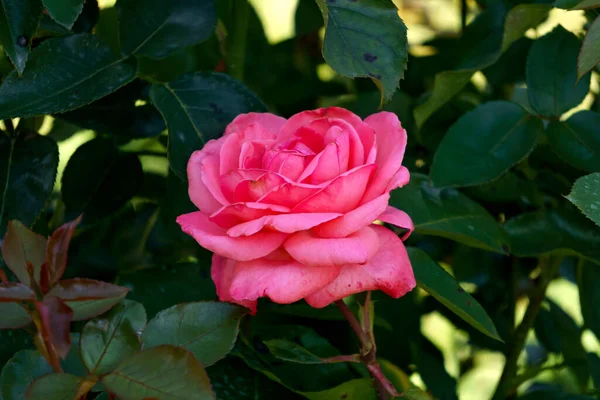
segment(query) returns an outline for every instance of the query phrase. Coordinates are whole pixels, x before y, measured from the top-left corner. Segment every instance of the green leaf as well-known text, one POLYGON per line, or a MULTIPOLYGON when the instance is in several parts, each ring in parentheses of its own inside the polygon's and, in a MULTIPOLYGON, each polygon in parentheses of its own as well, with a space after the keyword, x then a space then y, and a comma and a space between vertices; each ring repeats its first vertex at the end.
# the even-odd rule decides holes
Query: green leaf
POLYGON ((511 254, 521 257, 536 257, 541 255, 555 253, 581 256, 595 263, 600 263, 600 229, 579 213, 573 210, 563 209, 558 209, 538 212, 526 213, 511 219, 503 225, 509 237, 511 245, 511 254))
POLYGON ((216 25, 216 13, 213 0, 174 0, 170 1, 156 0, 118 0, 116 5, 119 16, 119 33, 121 49, 124 54, 135 54, 152 58, 163 58, 177 50, 184 48, 205 40, 213 33, 216 25))
POLYGON ((304 364, 321 364, 325 361, 319 357, 315 355, 303 347, 291 341, 279 339, 272 339, 264 342, 264 343, 272 354, 276 357, 280 359, 292 362, 304 364))
POLYGON ((239 114, 251 112, 267 112, 266 108, 263 103, 242 84, 224 74, 212 73, 192 73, 184 76, 174 81, 161 85, 153 85, 150 94, 151 100, 161 113, 166 121, 169 133, 169 164, 181 179, 185 179, 187 162, 192 152, 201 148, 207 141, 220 137, 224 132, 226 126, 239 114))
POLYGON ((209 366, 221 359, 232 349, 237 338, 239 325, 241 317, 247 313, 246 309, 229 303, 211 302, 196 302, 177 305, 158 313, 149 323, 143 333, 142 340, 145 349, 165 344, 180 346, 191 352, 204 366, 209 366))
POLYGON ((43 8, 40 0, 4 0, 0 2, 0 43, 17 70, 18 74, 22 74, 26 64, 31 46, 31 41, 35 34, 42 14, 43 8))
POLYGON ((417 248, 409 247, 407 249, 418 286, 427 292, 443 304, 468 323, 483 333, 495 339, 502 341, 491 319, 483 308, 471 295, 464 291, 457 281, 439 265, 434 261, 423 251, 417 248))
POLYGON ((75 321, 84 320, 106 312, 125 297, 129 290, 128 288, 108 283, 85 278, 77 278, 73 279, 60 281, 48 294, 48 296, 54 296, 64 301, 74 311, 73 320, 75 321))
POLYGON ((577 278, 579 290, 579 297, 582 314, 586 328, 591 330, 597 337, 600 337, 600 310, 597 305, 600 300, 600 268, 596 265, 590 263, 582 262, 580 265, 580 270, 577 278))
POLYGON ((506 237, 499 225, 489 213, 480 205, 454 189, 436 189, 427 178, 420 174, 412 174, 410 183, 402 188, 392 191, 390 204, 403 210, 410 215, 414 223, 416 232, 424 234, 444 237, 471 246, 501 253, 507 253, 508 249, 506 237))
POLYGON ((581 44, 576 36, 559 25, 553 31, 533 43, 527 58, 526 73, 529 103, 539 115, 547 117, 559 117, 567 111, 580 104, 589 91, 590 83, 590 76, 578 80, 577 69, 577 58, 581 44))
POLYGON ((431 177, 434 183, 439 187, 476 185, 491 181, 499 177, 510 168, 526 157, 533 149, 543 129, 541 120, 531 117, 527 111, 517 104, 503 101, 495 101, 481 105, 463 116, 452 125, 437 149, 431 170, 431 177))
POLYGON ((144 329, 146 322, 146 314, 142 304, 126 300, 124 302, 114 307, 111 311, 99 318, 89 321, 84 327, 80 341, 81 356, 90 373, 100 375, 111 372, 118 364, 122 360, 141 349, 141 343, 137 335, 144 329))
POLYGON ((523 37, 524 34, 531 28, 537 27, 540 24, 546 19, 552 7, 547 4, 519 4, 510 10, 506 17, 504 25, 504 31, 502 43, 502 52, 506 51, 514 42, 523 37))
POLYGON ((8 220, 15 219, 28 226, 32 224, 42 209, 52 191, 57 172, 59 157, 58 148, 54 140, 34 133, 22 131, 15 139, 9 139, 4 133, 0 132, 0 237, 4 236, 8 220))
POLYGON ((377 393, 374 387, 373 382, 369 379, 364 378, 362 379, 356 379, 349 381, 330 389, 319 392, 303 392, 301 394, 310 400, 329 400, 333 399, 356 400, 377 400, 377 393))
POLYGON ((61 25, 70 30, 82 11, 85 0, 42 0, 43 3, 50 16, 61 25))
POLYGON ((2 255, 6 264, 15 275, 19 281, 26 285, 31 285, 28 263, 30 263, 32 268, 31 274, 36 282, 39 282, 41 268, 45 258, 46 246, 47 240, 42 236, 32 231, 17 220, 9 221, 7 232, 2 243, 2 255))
POLYGON ((140 189, 143 177, 142 165, 136 155, 119 152, 113 142, 102 138, 98 138, 81 145, 69 160, 62 178, 62 198, 65 204, 68 215, 74 217, 83 214, 89 217, 98 217, 105 216, 119 209, 140 189))
POLYGON ((593 353, 587 353, 588 365, 595 387, 600 387, 600 358, 597 354, 593 353))
POLYGON ((34 292, 27 286, 20 283, 8 282, 6 283, 0 283, 0 302, 27 302, 35 300, 36 296, 34 292))
POLYGON ((373 80, 381 92, 382 103, 390 100, 404 74, 408 58, 407 28, 399 16, 397 6, 390 0, 364 0, 359 2, 348 0, 332 1, 316 0, 322 12, 326 28, 323 46, 323 55, 327 63, 339 74, 353 78, 360 77, 367 77, 373 80))
POLYGON ((52 373, 52 369, 40 353, 33 350, 21 350, 14 355, 5 365, 0 376, 0 397, 4 400, 26 400, 26 391, 29 385, 37 378, 52 373))
POLYGON ((19 350, 30 349, 34 347, 31 334, 22 329, 14 330, 0 330, 0 367, 4 366, 9 359, 15 355, 19 350))
POLYGON ((575 114, 565 121, 551 121, 546 130, 548 141, 552 148, 563 160, 577 168, 593 172, 600 171, 600 138, 596 132, 600 123, 600 114, 592 111, 584 110, 575 114))
POLYGON ((578 71, 578 78, 580 79, 600 62, 600 14, 595 20, 588 30, 585 37, 579 54, 577 67, 578 71))
POLYGON ((135 78, 135 69, 132 64, 114 55, 108 46, 95 37, 86 33, 49 39, 45 41, 30 54, 29 67, 20 78, 15 71, 5 79, 0 87, 0 119, 58 113, 70 110, 87 104, 112 92, 135 78))
POLYGON ((600 226, 600 173, 594 173, 578 179, 573 186, 571 193, 566 198, 574 204, 590 219, 600 226))
POLYGON ((31 318, 25 309, 20 305, 16 303, 0 303, 0 315, 2 315, 2 318, 0 318, 0 330, 5 329, 14 329, 21 328, 27 326, 31 322, 31 318))
POLYGON ((40 377, 32 383, 27 390, 26 400, 77 400, 80 388, 85 381, 81 378, 70 374, 60 373, 53 373, 40 377))
POLYGON ((158 400, 173 400, 177 399, 196 400, 214 399, 211 388, 209 379, 204 369, 192 354, 181 348, 167 345, 148 349, 131 356, 125 360, 111 373, 105 376, 101 380, 108 390, 123 400, 134 400, 146 398, 154 398, 158 400))

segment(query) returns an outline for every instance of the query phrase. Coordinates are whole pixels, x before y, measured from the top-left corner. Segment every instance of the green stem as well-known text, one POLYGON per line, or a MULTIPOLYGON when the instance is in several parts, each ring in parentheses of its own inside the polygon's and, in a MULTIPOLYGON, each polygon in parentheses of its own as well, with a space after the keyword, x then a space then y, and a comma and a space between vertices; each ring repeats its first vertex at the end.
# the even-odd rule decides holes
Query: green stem
POLYGON ((509 342, 506 357, 506 362, 501 377, 494 394, 491 400, 505 400, 514 396, 513 383, 515 379, 518 365, 517 364, 519 357, 524 347, 527 335, 532 327, 539 312, 544 299, 547 287, 558 271, 562 258, 558 257, 552 259, 548 256, 541 256, 539 263, 541 271, 539 281, 530 297, 530 301, 522 321, 516 329, 509 342))
POLYGON ((239 81, 243 81, 244 73, 246 44, 248 32, 248 23, 250 11, 250 6, 247 0, 233 0, 231 4, 232 24, 229 28, 227 41, 228 45, 227 56, 227 61, 228 73, 239 81))

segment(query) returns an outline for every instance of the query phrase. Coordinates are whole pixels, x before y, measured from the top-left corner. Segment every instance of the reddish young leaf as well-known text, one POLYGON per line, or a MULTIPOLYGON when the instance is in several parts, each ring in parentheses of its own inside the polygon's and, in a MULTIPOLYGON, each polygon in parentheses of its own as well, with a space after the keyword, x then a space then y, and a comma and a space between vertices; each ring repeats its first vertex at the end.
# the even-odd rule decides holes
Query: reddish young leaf
POLYGON ((70 323, 73 319, 73 310, 59 298, 52 296, 46 296, 43 301, 36 301, 35 306, 40 316, 41 330, 42 337, 46 346, 51 348, 64 360, 69 351, 71 345, 70 332, 70 323))
POLYGON ((7 266, 22 283, 31 286, 29 272, 28 274, 27 262, 30 262, 33 268, 33 274, 35 281, 39 280, 41 266, 44 261, 47 241, 44 237, 32 231, 20 222, 16 220, 13 220, 8 223, 7 231, 2 244, 2 255, 7 266))
POLYGON ((45 266, 47 269, 49 287, 51 287, 63 276, 67 262, 67 255, 70 241, 73 234, 82 217, 80 216, 73 221, 64 224, 55 231, 51 236, 48 241, 46 249, 45 266))
POLYGON ((20 283, 16 283, 11 282, 7 283, 0 283, 0 302, 15 302, 32 301, 36 299, 35 293, 27 286, 20 283))
POLYGON ((48 295, 57 297, 63 300, 67 305, 73 309, 74 314, 73 319, 76 321, 88 319, 105 312, 111 308, 121 300, 129 292, 128 288, 104 282, 82 278, 76 278, 74 279, 59 281, 51 290, 48 295))

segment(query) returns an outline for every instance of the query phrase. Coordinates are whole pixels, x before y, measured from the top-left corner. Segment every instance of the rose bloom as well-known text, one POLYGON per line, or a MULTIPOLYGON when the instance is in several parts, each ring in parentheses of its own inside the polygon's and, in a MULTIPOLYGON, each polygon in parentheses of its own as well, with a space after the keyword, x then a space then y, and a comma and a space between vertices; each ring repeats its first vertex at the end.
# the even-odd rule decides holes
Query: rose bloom
POLYGON ((287 120, 269 113, 240 114, 226 129, 223 137, 210 141, 200 150, 193 153, 187 167, 190 200, 201 210, 179 216, 176 222, 201 245, 213 253, 211 273, 220 300, 241 304, 256 312, 257 298, 266 296, 276 303, 287 304, 303 299, 311 306, 319 308, 352 294, 369 290, 380 290, 397 299, 415 287, 414 275, 403 243, 394 232, 373 222, 379 220, 406 229, 408 235, 414 227, 407 214, 388 205, 390 191, 409 183, 409 171, 401 165, 408 137, 396 115, 387 111, 374 114, 364 120, 344 109, 333 107, 298 113, 287 120))

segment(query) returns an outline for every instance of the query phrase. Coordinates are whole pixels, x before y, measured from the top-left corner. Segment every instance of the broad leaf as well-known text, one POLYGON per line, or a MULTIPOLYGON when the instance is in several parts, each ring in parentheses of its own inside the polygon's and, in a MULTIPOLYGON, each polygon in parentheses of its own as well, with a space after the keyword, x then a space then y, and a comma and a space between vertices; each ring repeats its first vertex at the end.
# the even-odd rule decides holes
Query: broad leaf
POLYGON ((31 46, 31 41, 35 34, 42 14, 43 8, 40 0, 4 0, 0 2, 0 43, 15 67, 19 74, 22 74, 26 64, 31 46))
POLYGON ((144 328, 146 324, 146 314, 142 304, 125 300, 124 302, 116 306, 108 313, 97 319, 91 320, 85 325, 81 338, 80 346, 82 359, 91 374, 101 375, 112 371, 120 361, 141 349, 141 343, 138 335, 144 328))
POLYGON ((130 63, 114 55, 108 46, 95 37, 86 33, 49 39, 45 41, 31 53, 28 68, 20 78, 15 71, 5 79, 0 87, 0 119, 58 113, 70 110, 89 103, 112 92, 135 78, 135 67, 130 63))
POLYGON ((577 206, 586 216, 600 226, 600 173, 594 173, 578 179, 575 183, 571 192, 567 197, 567 199, 577 206))
POLYGON ((356 400, 377 400, 377 393, 372 381, 369 379, 364 378, 362 379, 357 379, 351 380, 335 387, 321 392, 306 392, 300 393, 310 400, 328 400, 333 399, 356 400))
POLYGON ((62 178, 62 198, 69 216, 75 217, 81 214, 92 217, 101 217, 116 211, 138 192, 143 180, 143 171, 139 159, 136 155, 120 153, 116 146, 109 140, 99 138, 90 141, 80 146, 69 160, 62 178))
POLYGON ((382 100, 389 101, 403 76, 406 68, 408 56, 407 28, 399 16, 397 6, 390 0, 364 0, 359 2, 348 0, 332 1, 316 0, 322 12, 326 28, 323 46, 323 55, 328 64, 339 74, 353 78, 360 77, 367 77, 372 79, 380 90, 382 100))
POLYGON ((593 172, 600 171, 600 138, 597 132, 600 125, 600 114, 592 111, 584 110, 575 114, 565 121, 551 121, 547 128, 547 133, 548 141, 552 148, 563 160, 577 168, 593 172))
POLYGON ((597 354, 593 353, 587 353, 588 365, 590 372, 590 374, 594 383, 595 387, 600 387, 600 358, 597 354))
POLYGON ((50 138, 22 130, 16 139, 9 139, 4 133, 0 132, 0 186, 3 190, 0 193, 0 237, 4 236, 8 220, 15 219, 28 226, 34 222, 52 191, 56 176, 59 158, 56 142, 50 138))
POLYGON ((0 283, 0 302, 19 302, 32 301, 36 299, 35 293, 27 286, 23 284, 17 283, 10 282, 6 283, 0 283))
POLYGON ((600 16, 598 16, 588 30, 584 39, 578 58, 578 77, 580 78, 586 74, 600 62, 600 16))
POLYGON ((72 279, 60 281, 48 294, 48 296, 54 296, 64 301, 74 311, 73 318, 74 321, 85 320, 105 312, 121 301, 125 297, 130 289, 123 287, 108 283, 89 279, 79 278, 72 279))
POLYGON ((263 103, 242 84, 226 75, 214 73, 192 73, 163 85, 153 85, 150 94, 152 101, 166 120, 169 133, 169 164, 179 177, 185 179, 187 162, 192 152, 201 148, 207 141, 220 137, 224 132, 226 126, 239 114, 251 112, 263 112, 267 111, 263 103))
POLYGON ((272 339, 264 342, 264 343, 272 354, 277 358, 287 361, 304 364, 320 364, 324 362, 321 358, 312 353, 303 347, 291 341, 279 339, 272 339))
POLYGON ((528 53, 526 71, 529 103, 539 115, 547 117, 560 117, 563 113, 580 104, 589 91, 590 83, 590 75, 578 80, 577 69, 577 58, 581 44, 578 38, 560 25, 550 33, 535 41, 528 53))
POLYGON ((506 254, 508 250, 506 238, 504 233, 499 225, 489 213, 480 205, 454 189, 436 189, 425 176, 418 174, 412 174, 410 183, 402 188, 393 191, 390 203, 408 213, 414 222, 416 232, 424 234, 445 237, 467 245, 506 254))
POLYGON ((85 0, 42 0, 43 3, 50 16, 57 22, 66 28, 70 30, 82 11, 85 0))
POLYGON ((597 337, 600 337, 600 310, 597 305, 600 300, 600 270, 597 265, 583 262, 578 277, 579 297, 582 314, 586 328, 591 330, 597 337))
POLYGON ((192 354, 179 347, 166 345, 145 350, 131 356, 125 360, 111 373, 102 378, 102 382, 110 392, 114 393, 119 398, 123 400, 134 400, 148 398, 154 398, 158 400, 184 399, 189 400, 201 400, 214 399, 207 373, 192 354))
POLYGON ((44 375, 52 373, 52 369, 41 354, 37 351, 31 350, 21 350, 14 355, 5 365, 0 376, 0 397, 4 400, 26 400, 26 391, 30 384, 36 379, 44 375))
POLYGON ((34 280, 39 282, 40 272, 45 256, 47 239, 29 229, 17 220, 9 221, 7 232, 2 243, 2 255, 6 264, 15 275, 19 281, 28 286, 31 284, 30 275, 33 276, 34 280))
POLYGON ((511 245, 511 254, 522 257, 536 257, 544 254, 557 253, 581 256, 595 263, 600 263, 600 229, 575 210, 557 209, 523 214, 511 219, 503 225, 508 234, 511 245))
POLYGON ((180 346, 191 352, 204 366, 209 366, 225 356, 232 349, 237 337, 240 319, 248 311, 241 307, 227 303, 215 302, 197 302, 177 305, 159 313, 150 321, 143 333, 142 339, 145 348, 154 347, 165 344, 180 346))
POLYGON ((119 0, 116 5, 119 15, 119 34, 121 50, 125 54, 135 54, 152 58, 163 58, 177 50, 184 48, 205 40, 213 33, 216 25, 216 15, 214 0, 173 0, 169 1, 157 0, 119 0))
POLYGON ((22 328, 26 326, 31 322, 31 318, 27 312, 22 306, 17 303, 0 303, 0 314, 3 318, 0 318, 0 330, 5 329, 13 329, 22 328))
POLYGON ((431 170, 431 178, 438 187, 476 185, 490 181, 499 177, 510 168, 528 155, 533 149, 543 129, 543 123, 538 119, 532 118, 527 111, 517 104, 503 101, 494 101, 482 105, 464 115, 454 124, 450 128, 437 149, 431 170))
POLYGON ((48 283, 51 288, 63 275, 66 268, 68 251, 71 238, 77 226, 81 220, 81 216, 75 220, 64 224, 57 229, 50 237, 48 240, 46 251, 45 265, 48 271, 48 283))
POLYGON ((63 360, 68 353, 71 345, 70 330, 70 324, 73 319, 73 310, 66 305, 61 299, 53 296, 47 296, 41 301, 37 301, 34 303, 40 317, 41 333, 45 346, 48 348, 52 347, 63 360))
POLYGON ((73 375, 62 373, 54 373, 40 377, 34 381, 28 389, 26 395, 27 400, 79 400, 80 390, 85 382, 82 378, 73 375))
POLYGON ((418 286, 430 294, 464 320, 483 333, 497 340, 501 340, 495 327, 491 319, 486 312, 476 300, 461 287, 455 279, 433 260, 423 251, 417 248, 408 247, 407 250, 414 271, 418 286))

